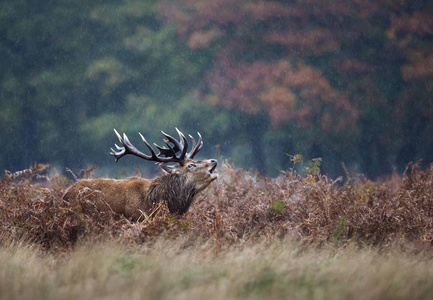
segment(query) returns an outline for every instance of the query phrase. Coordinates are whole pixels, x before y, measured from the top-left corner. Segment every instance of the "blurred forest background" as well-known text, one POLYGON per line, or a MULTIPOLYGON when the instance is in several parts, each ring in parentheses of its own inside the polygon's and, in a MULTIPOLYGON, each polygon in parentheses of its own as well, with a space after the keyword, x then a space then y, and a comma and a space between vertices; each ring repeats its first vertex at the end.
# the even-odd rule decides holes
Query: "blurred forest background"
POLYGON ((190 0, 167 1, 143 0, 105 1, 59 0, 55 1, 2 0, 0 7, 0 168, 18 170, 27 168, 35 162, 49 163, 64 171, 65 166, 75 171, 87 165, 118 172, 136 164, 146 172, 152 172, 155 165, 126 157, 116 166, 108 151, 117 141, 113 128, 126 133, 138 149, 147 150, 137 134, 139 130, 149 141, 162 144, 161 130, 175 135, 174 127, 195 136, 198 130, 203 136, 205 145, 198 157, 232 158, 235 167, 254 168, 273 177, 293 164, 287 154, 301 153, 306 161, 319 156, 323 159, 322 171, 333 176, 345 174, 340 161, 352 172, 362 173, 372 178, 403 169, 408 162, 422 158, 425 163, 433 162, 433 1, 424 0, 304 0, 300 1, 190 0))

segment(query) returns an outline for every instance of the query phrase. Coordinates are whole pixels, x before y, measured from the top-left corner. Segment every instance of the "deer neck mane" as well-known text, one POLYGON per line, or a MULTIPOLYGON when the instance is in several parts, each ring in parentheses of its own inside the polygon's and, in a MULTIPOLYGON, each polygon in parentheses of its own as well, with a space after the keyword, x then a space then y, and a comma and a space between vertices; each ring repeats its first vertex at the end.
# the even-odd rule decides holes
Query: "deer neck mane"
POLYGON ((197 192, 194 184, 188 181, 186 175, 172 174, 167 174, 154 178, 151 183, 149 190, 149 200, 153 203, 158 203, 162 201, 167 201, 168 206, 170 213, 175 213, 180 215, 186 212, 190 206, 197 192))

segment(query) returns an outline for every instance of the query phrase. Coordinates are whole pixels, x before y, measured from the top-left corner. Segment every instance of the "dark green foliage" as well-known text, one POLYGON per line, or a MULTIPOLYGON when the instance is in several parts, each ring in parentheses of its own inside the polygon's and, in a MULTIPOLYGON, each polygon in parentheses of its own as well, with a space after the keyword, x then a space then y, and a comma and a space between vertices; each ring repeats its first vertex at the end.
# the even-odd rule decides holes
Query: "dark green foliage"
MULTIPOLYGON (((141 1, 49 1, 42 4, 26 0, 3 0, 0 12, 0 139, 3 143, 0 158, 0 169, 24 170, 37 161, 44 161, 63 169, 67 167, 75 171, 88 164, 100 166, 107 173, 118 174, 124 170, 112 171, 113 161, 108 153, 114 142, 113 127, 132 136, 139 130, 150 140, 158 140, 159 130, 170 131, 175 126, 190 132, 201 131, 206 141, 203 156, 214 156, 214 152, 233 159, 237 166, 256 169, 274 177, 292 164, 282 153, 305 153, 305 160, 322 156, 321 170, 334 178, 344 173, 339 164, 343 160, 350 172, 361 172, 372 178, 388 173, 395 167, 401 173, 407 162, 423 158, 426 164, 433 161, 431 132, 433 127, 432 87, 432 5, 426 1, 413 6, 407 0, 401 3, 384 0, 352 4, 342 1, 252 1, 141 1)), ((123 165, 128 169, 137 161, 125 160, 123 165)), ((143 173, 155 172, 151 165, 143 173)))

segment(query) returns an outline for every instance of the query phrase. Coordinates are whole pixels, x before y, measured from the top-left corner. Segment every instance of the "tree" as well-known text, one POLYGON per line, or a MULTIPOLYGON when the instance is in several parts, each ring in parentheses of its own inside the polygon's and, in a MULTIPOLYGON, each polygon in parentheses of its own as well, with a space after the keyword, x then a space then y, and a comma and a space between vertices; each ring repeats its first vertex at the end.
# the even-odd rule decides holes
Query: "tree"
MULTIPOLYGON (((210 49, 214 54, 213 63, 195 93, 198 98, 213 105, 221 105, 231 110, 244 112, 253 118, 264 111, 268 120, 256 124, 255 129, 270 126, 269 131, 278 131, 290 124, 300 132, 295 139, 291 133, 286 145, 298 142, 310 145, 310 152, 322 154, 332 158, 332 164, 337 165, 340 159, 355 163, 360 160, 362 171, 374 177, 391 170, 391 164, 405 164, 417 151, 412 147, 407 148, 410 155, 399 161, 392 158, 405 148, 404 143, 414 144, 414 140, 394 142, 426 127, 426 123, 431 110, 430 99, 426 96, 427 86, 416 89, 420 109, 426 117, 421 119, 420 125, 413 125, 416 112, 407 103, 408 96, 403 87, 411 80, 425 79, 430 76, 430 59, 428 49, 432 29, 431 14, 432 5, 423 1, 414 4, 409 1, 275 1, 232 1, 224 0, 212 1, 196 0, 169 2, 163 12, 166 19, 176 25, 178 34, 194 49, 210 49), (399 105, 403 105, 407 113, 395 124, 399 105), (424 51, 424 55, 413 55, 415 44, 419 48, 414 52, 424 51), (401 130, 409 132, 401 137, 401 130)), ((263 142, 251 140, 251 147, 263 146, 263 142)), ((258 158, 256 165, 264 159, 258 158)))
POLYGON ((429 138, 432 126, 433 108, 432 94, 433 88, 433 54, 430 50, 433 46, 433 21, 431 17, 433 10, 433 4, 421 1, 416 3, 406 2, 406 11, 394 10, 391 15, 391 24, 386 33, 389 47, 400 53, 402 63, 400 67, 402 79, 402 89, 398 96, 393 113, 395 120, 401 125, 400 146, 397 152, 397 162, 401 165, 415 158, 423 158, 429 161, 433 161, 433 153, 429 150, 433 145, 431 138, 429 138))
POLYGON ((88 51, 91 45, 87 29, 93 25, 85 13, 91 6, 83 2, 79 5, 71 5, 70 1, 63 0, 55 5, 51 2, 33 3, 24 0, 12 1, 5 0, 2 4, 0 15, 0 54, 2 58, 2 71, 0 77, 0 104, 1 108, 0 121, 3 129, 0 135, 5 142, 5 153, 0 164, 5 167, 19 169, 26 168, 36 160, 59 160, 74 138, 75 118, 80 118, 80 108, 86 103, 75 88, 81 81, 88 51), (52 151, 54 142, 66 147, 52 151))
POLYGON ((374 177, 405 166, 408 161, 424 158, 427 163, 433 161, 431 131, 433 127, 432 86, 432 4, 428 1, 349 1, 342 0, 270 1, 186 0, 174 1, 134 0, 119 2, 50 1, 36 4, 23 0, 4 0, 0 12, 0 53, 2 60, 0 79, 0 138, 4 141, 0 163, 5 168, 24 169, 35 160, 79 169, 85 164, 109 165, 113 161, 106 151, 114 144, 112 127, 127 132, 141 131, 150 139, 159 141, 159 129, 170 131, 175 125, 188 132, 200 131, 210 145, 243 167, 254 167, 273 176, 291 163, 283 153, 302 153, 306 158, 323 157, 322 170, 332 176, 343 174, 338 161, 374 177))

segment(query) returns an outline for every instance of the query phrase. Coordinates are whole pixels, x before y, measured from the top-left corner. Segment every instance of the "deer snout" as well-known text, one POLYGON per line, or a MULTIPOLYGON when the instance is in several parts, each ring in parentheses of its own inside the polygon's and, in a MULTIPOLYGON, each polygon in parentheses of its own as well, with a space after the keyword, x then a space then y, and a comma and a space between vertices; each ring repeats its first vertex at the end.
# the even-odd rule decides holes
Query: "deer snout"
POLYGON ((217 173, 214 172, 216 168, 218 163, 216 159, 210 159, 210 162, 211 166, 208 172, 209 175, 215 179, 218 176, 217 173))

